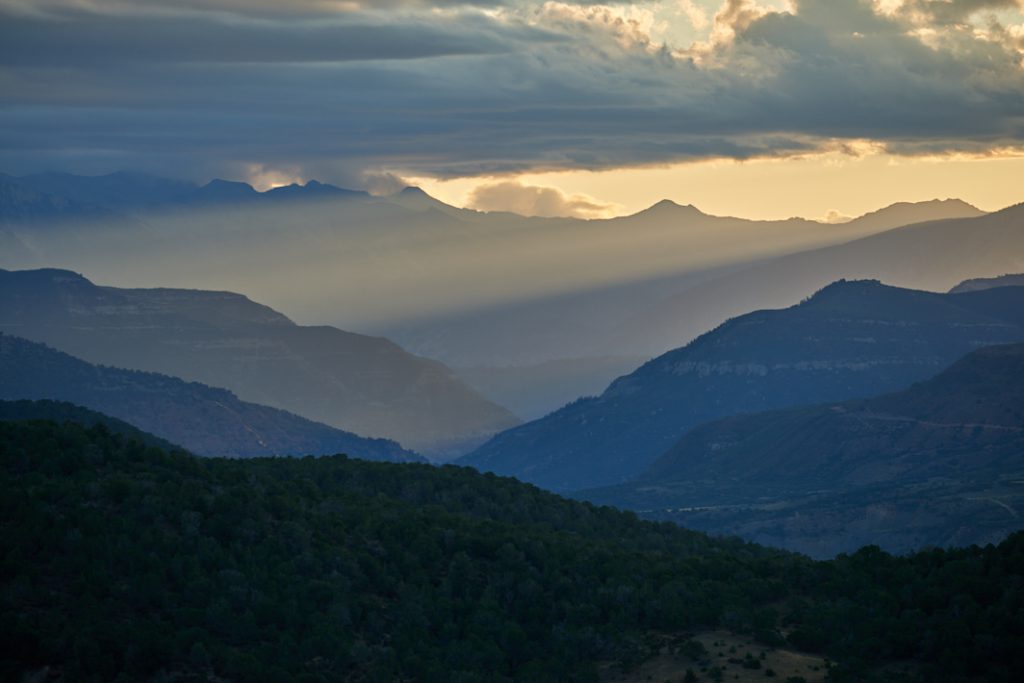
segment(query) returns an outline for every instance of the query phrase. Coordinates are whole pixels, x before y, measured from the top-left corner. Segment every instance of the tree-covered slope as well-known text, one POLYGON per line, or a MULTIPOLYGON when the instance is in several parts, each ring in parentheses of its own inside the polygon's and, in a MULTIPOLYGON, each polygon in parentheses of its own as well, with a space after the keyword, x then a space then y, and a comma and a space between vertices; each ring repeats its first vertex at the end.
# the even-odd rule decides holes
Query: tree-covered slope
POLYGON ((925 546, 995 542, 1023 526, 1018 511, 1024 509, 1024 493, 1016 482, 1024 476, 1024 344, 988 347, 975 351, 935 377, 903 391, 874 398, 730 417, 696 427, 631 483, 581 494, 588 499, 643 510, 644 514, 719 533, 736 533, 752 539, 820 556, 830 556, 871 542, 898 553, 925 546))
POLYGON ((0 420, 0 617, 3 676, 16 679, 28 672, 61 680, 380 681, 594 681, 597 661, 635 662, 649 654, 646 637, 656 632, 681 634, 716 625, 752 634, 781 647, 783 630, 794 645, 826 653, 838 661, 835 680, 871 680, 859 674, 898 659, 923 681, 1015 681, 1022 675, 1024 535, 998 546, 893 558, 872 549, 825 564, 731 540, 715 540, 670 524, 645 522, 628 513, 565 500, 531 486, 462 468, 368 462, 338 458, 223 460, 162 451, 98 426, 0 420))
POLYGON ((101 424, 109 431, 141 442, 148 446, 152 446, 166 450, 183 450, 180 446, 146 432, 122 420, 68 402, 48 400, 0 400, 0 420, 9 421, 43 420, 58 423, 71 422, 86 426, 101 424))
POLYGON ((1024 340, 1024 288, 1003 288, 965 294, 942 294, 889 287, 874 281, 839 281, 788 309, 757 311, 733 319, 682 348, 666 353, 616 381, 599 397, 581 399, 541 419, 501 433, 460 462, 560 491, 619 483, 636 475, 696 424, 734 414, 875 395, 899 389, 938 372, 964 354, 980 346, 1024 340))
POLYGON ((361 458, 396 461, 423 460, 393 441, 365 438, 276 409, 242 401, 229 391, 158 374, 94 365, 38 343, 0 333, 0 399, 52 399, 70 402, 113 416, 184 447, 197 454, 246 457, 265 455, 317 455, 342 453, 361 458))

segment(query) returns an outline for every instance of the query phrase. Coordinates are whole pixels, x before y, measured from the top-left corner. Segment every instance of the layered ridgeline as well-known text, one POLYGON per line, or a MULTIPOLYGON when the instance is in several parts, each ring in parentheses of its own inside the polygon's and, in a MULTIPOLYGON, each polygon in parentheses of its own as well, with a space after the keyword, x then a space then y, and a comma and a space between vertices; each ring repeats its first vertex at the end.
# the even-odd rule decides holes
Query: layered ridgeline
MULTIPOLYGON (((722 680, 759 666, 766 676, 788 674, 763 668, 771 661, 822 661, 795 655, 794 647, 826 654, 835 662, 830 680, 1011 683, 1024 677, 1024 656, 1018 647, 1024 624, 1018 587, 1024 579, 1024 536, 1015 535, 997 547, 931 552, 901 559, 870 548, 828 564, 638 519, 631 514, 562 499, 530 486, 461 468, 377 463, 341 458, 222 460, 165 452, 98 426, 0 421, 0 622, 4 634, 0 667, 4 679, 296 681, 389 680, 446 681, 594 681, 611 666, 630 667, 659 652, 660 676, 682 681, 690 668, 704 680, 722 680), (715 627, 744 634, 746 656, 704 649, 715 627)), ((798 672, 810 680, 823 680, 825 666, 798 672)))
POLYGON ((394 439, 409 448, 434 455, 459 449, 518 422, 507 410, 490 402, 462 383, 442 364, 409 354, 388 340, 345 332, 332 327, 300 326, 274 310, 234 293, 169 289, 124 289, 97 286, 81 276, 67 271, 50 269, 34 271, 0 271, 0 330, 45 343, 89 362, 162 373, 232 390, 243 400, 280 408, 356 434, 394 439))
POLYGON ((11 225, 52 223, 99 218, 116 219, 132 215, 144 215, 147 211, 183 209, 194 206, 240 205, 255 201, 264 205, 275 201, 355 198, 369 198, 366 192, 349 190, 313 181, 303 185, 282 186, 260 193, 246 183, 217 180, 201 185, 195 183, 135 172, 117 172, 101 176, 85 176, 56 172, 44 172, 20 177, 0 174, 0 223, 11 225))
MULTIPOLYGON (((98 281, 147 286, 155 282, 170 286, 243 292, 302 321, 318 321, 387 337, 412 352, 444 362, 484 395, 524 417, 537 417, 581 395, 597 394, 615 377, 739 313, 784 303, 831 280, 801 285, 779 297, 778 291, 751 289, 755 301, 697 297, 687 302, 687 312, 661 315, 662 306, 711 278, 763 259, 849 241, 914 222, 982 215, 978 209, 956 199, 895 205, 842 224, 824 224, 799 218, 761 222, 711 214, 666 200, 633 215, 611 219, 533 218, 452 208, 414 188, 381 198, 313 182, 260 192, 245 184, 216 180, 204 186, 131 172, 91 177, 46 173, 7 180, 22 197, 32 194, 75 208, 56 215, 37 210, 31 219, 0 222, 0 267, 16 269, 58 266, 84 273, 98 281)), ((958 248, 969 265, 966 276, 1000 274, 971 258, 969 241, 958 248)), ((25 216, 24 202, 7 213, 25 216)), ((838 269, 830 279, 857 274, 838 269)), ((1004 244, 992 257, 1008 254, 1004 244)))
POLYGON ((912 224, 836 245, 764 260, 702 281, 682 291, 637 308, 635 314, 606 335, 607 341, 621 348, 633 348, 646 341, 689 340, 727 319, 755 309, 781 307, 838 279, 876 279, 900 287, 944 292, 968 278, 992 277, 1024 270, 1024 203, 982 216, 944 219, 912 224))
MULTIPOLYGON (((51 399, 68 402, 107 414, 187 448, 198 455, 246 457, 276 455, 319 455, 343 453, 354 457, 392 461, 422 461, 421 457, 404 449, 395 441, 365 438, 273 408, 242 401, 229 391, 160 374, 93 365, 39 343, 0 333, 0 399, 51 399)), ((80 419, 71 414, 61 419, 80 419)))
POLYGON ((964 354, 980 346, 1024 340, 1024 288, 1010 287, 963 294, 941 294, 890 287, 875 281, 839 281, 792 308, 752 312, 729 321, 686 346, 663 355, 616 381, 599 397, 581 399, 541 419, 504 432, 462 459, 460 463, 516 477, 555 490, 572 490, 619 483, 638 474, 695 425, 726 415, 873 395, 902 388, 936 373, 964 354))
MULTIPOLYGON (((720 286, 755 263, 775 272, 771 257, 789 253, 794 259, 815 258, 806 250, 833 244, 838 250, 851 241, 911 224, 981 217, 984 213, 964 202, 952 199, 895 204, 840 225, 825 225, 806 220, 758 221, 708 215, 693 207, 665 201, 634 215, 597 222, 609 233, 661 250, 656 257, 672 263, 655 273, 636 273, 621 283, 609 277, 584 288, 547 292, 546 296, 416 321, 394 330, 394 337, 410 348, 456 366, 488 366, 523 365, 574 356, 598 359, 612 357, 657 355, 738 314, 784 303, 844 276, 857 276, 861 269, 870 269, 879 254, 831 262, 832 272, 821 282, 803 282, 780 293, 773 277, 770 288, 748 288, 749 300, 734 301, 688 296, 690 291, 703 286, 720 286)), ((991 272, 982 259, 972 257, 971 228, 965 225, 951 243, 942 245, 938 252, 958 250, 964 259, 966 274, 991 272)), ((909 250, 898 254, 912 264, 915 255, 909 250)), ((586 229, 601 234, 592 220, 586 229)), ((580 231, 580 240, 595 237, 580 231)), ((637 258, 623 251, 620 259, 637 258)))
POLYGON ((989 347, 973 352, 937 376, 900 392, 874 398, 730 417, 696 427, 630 484, 580 494, 587 499, 637 509, 647 516, 673 520, 689 527, 730 534, 823 557, 873 544, 895 553, 927 546, 941 547, 996 542, 1024 525, 1024 389, 1024 344, 989 347))

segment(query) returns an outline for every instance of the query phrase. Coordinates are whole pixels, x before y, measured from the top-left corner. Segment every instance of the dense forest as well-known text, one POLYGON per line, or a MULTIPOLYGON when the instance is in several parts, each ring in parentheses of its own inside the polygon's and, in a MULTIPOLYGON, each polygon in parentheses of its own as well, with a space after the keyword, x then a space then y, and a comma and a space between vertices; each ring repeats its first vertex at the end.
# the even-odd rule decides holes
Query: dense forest
MULTIPOLYGON (((599 661, 629 668, 651 654, 651 634, 687 635, 713 626, 753 635, 770 647, 793 647, 830 656, 833 680, 895 680, 890 665, 898 662, 912 681, 1020 681, 1024 674, 1024 533, 1012 536, 997 547, 931 550, 901 559, 870 547, 827 563, 635 518, 634 514, 567 500, 528 485, 464 468, 357 461, 343 456, 295 459, 206 459, 152 445, 99 424, 0 420, 0 619, 3 677, 14 680, 31 671, 53 680, 386 681, 583 681, 596 679, 599 661)), ((714 670, 696 676, 712 681, 714 670)))

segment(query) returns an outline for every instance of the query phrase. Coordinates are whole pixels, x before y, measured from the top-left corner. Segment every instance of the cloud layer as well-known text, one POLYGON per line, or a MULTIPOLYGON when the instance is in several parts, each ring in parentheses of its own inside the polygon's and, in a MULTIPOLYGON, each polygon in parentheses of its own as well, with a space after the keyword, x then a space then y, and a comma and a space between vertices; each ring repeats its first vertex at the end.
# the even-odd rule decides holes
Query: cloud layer
POLYGON ((362 186, 389 173, 450 177, 550 169, 600 169, 719 157, 743 158, 799 154, 858 140, 871 140, 896 153, 987 152, 1024 143, 1024 23, 1017 0, 890 1, 832 0, 685 2, 598 3, 509 0, 462 2, 300 0, 284 6, 267 0, 189 0, 172 6, 150 0, 0 0, 0 168, 13 173, 60 167, 89 173, 135 167, 172 175, 243 177, 253 167, 362 186), (699 30, 695 40, 677 44, 671 38, 699 30))
POLYGON ((509 212, 525 216, 548 217, 560 217, 569 216, 581 218, 600 218, 612 215, 616 207, 587 196, 578 194, 568 195, 557 188, 528 185, 515 181, 506 181, 481 185, 473 190, 467 203, 467 207, 483 211, 509 212))

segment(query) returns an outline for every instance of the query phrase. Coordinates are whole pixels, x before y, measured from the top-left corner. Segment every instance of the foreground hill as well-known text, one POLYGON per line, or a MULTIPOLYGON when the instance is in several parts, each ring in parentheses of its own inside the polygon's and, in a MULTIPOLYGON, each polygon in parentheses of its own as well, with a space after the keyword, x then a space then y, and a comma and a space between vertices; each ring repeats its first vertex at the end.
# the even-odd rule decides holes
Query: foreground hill
POLYGON ((819 563, 735 541, 717 540, 670 525, 639 521, 631 514, 562 499, 529 486, 460 468, 362 462, 340 458, 207 460, 151 448, 98 426, 0 421, 0 615, 3 676, 87 680, 340 681, 344 680, 493 681, 595 681, 600 661, 629 667, 651 655, 671 633, 675 649, 689 653, 692 668, 708 667, 707 656, 686 634, 716 625, 755 635, 778 648, 799 647, 825 653, 839 664, 829 674, 834 680, 895 680, 886 663, 899 661, 908 681, 1015 681, 1024 675, 1024 657, 1018 648, 1024 625, 1018 587, 1024 579, 1024 536, 1016 535, 997 547, 934 551, 901 560, 869 548, 833 563, 819 563))
POLYGON ((978 346, 1024 340, 1024 288, 1001 288, 967 294, 940 294, 889 287, 874 281, 842 281, 832 284, 800 304, 783 310, 759 311, 735 318, 682 348, 664 354, 614 382, 602 395, 573 402, 548 416, 500 434, 459 462, 481 469, 514 476, 556 491, 613 485, 638 474, 696 424, 733 414, 865 396, 898 389, 930 376, 978 346))
POLYGON ((1024 525, 1019 516, 1024 509, 1024 417, 1024 344, 989 347, 973 352, 937 376, 904 391, 875 398, 731 417, 696 427, 629 485, 581 494, 589 499, 642 510, 644 514, 719 533, 734 533, 760 542, 827 557, 873 542, 892 552, 905 552, 914 548, 996 542, 1024 525))
POLYGON ((0 333, 0 399, 53 399, 70 402, 113 416, 186 448, 199 455, 248 457, 271 455, 318 455, 343 453, 372 460, 415 461, 423 459, 392 441, 364 438, 276 409, 241 401, 229 391, 158 374, 93 365, 41 344, 0 333))
POLYGON ((45 420, 59 424, 69 422, 87 427, 101 425, 108 431, 145 444, 166 450, 183 450, 180 446, 142 430, 126 422, 102 413, 67 402, 50 400, 26 400, 0 400, 0 421, 11 421, 45 420))
POLYGON ((517 422, 510 412, 482 398, 439 363, 411 355, 388 340, 345 332, 331 327, 300 326, 274 310, 234 293, 168 289, 124 289, 97 286, 81 276, 67 271, 50 269, 33 271, 0 271, 1 331, 45 343, 90 362, 162 373, 229 389, 244 400, 280 408, 357 434, 394 439, 413 449, 436 454, 476 442, 517 422))

